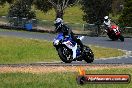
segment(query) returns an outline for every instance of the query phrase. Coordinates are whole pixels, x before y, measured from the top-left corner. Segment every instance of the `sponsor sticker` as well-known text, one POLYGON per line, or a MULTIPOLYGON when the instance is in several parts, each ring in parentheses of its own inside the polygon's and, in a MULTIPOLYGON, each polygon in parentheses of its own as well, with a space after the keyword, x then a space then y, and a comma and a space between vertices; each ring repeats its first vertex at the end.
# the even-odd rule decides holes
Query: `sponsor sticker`
POLYGON ((78 84, 93 83, 113 83, 111 84, 116 83, 114 84, 119 83, 130 83, 131 79, 130 75, 128 74, 85 74, 87 73, 83 70, 79 69, 79 73, 81 74, 77 77, 77 82, 78 84))

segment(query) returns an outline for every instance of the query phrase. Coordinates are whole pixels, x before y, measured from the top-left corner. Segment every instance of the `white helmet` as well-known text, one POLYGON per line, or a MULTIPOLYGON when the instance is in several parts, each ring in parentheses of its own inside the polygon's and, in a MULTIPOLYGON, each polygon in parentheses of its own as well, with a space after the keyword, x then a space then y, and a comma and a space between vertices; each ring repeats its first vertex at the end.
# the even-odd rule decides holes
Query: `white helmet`
POLYGON ((57 23, 63 23, 63 20, 61 18, 57 18, 54 23, 56 24, 57 23))
POLYGON ((104 19, 105 22, 108 22, 109 17, 107 16, 105 16, 104 19))
POLYGON ((108 19, 110 17, 106 16, 105 15, 104 19, 108 19))
POLYGON ((62 27, 63 23, 63 20, 61 18, 57 18, 54 23, 54 24, 56 28, 56 30, 57 30, 62 27))

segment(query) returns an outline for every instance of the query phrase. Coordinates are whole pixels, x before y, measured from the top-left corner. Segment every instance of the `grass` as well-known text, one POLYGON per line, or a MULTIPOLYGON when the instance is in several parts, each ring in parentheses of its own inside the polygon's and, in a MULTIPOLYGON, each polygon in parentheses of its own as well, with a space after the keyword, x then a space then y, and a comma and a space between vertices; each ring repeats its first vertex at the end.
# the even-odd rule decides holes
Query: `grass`
MULTIPOLYGON (((132 82, 131 82, 128 84, 87 84, 82 86, 77 84, 76 82, 76 78, 78 74, 79 73, 73 72, 75 73, 69 72, 64 73, 60 72, 61 73, 50 73, 40 74, 24 73, 0 73, 0 84, 1 88, 131 88, 132 86, 132 82)), ((114 69, 108 68, 110 69, 98 70, 89 70, 88 69, 87 74, 130 74, 132 78, 132 69, 130 68, 117 68, 119 69, 113 68, 114 69)))
POLYGON ((14 38, 4 37, 0 37, 1 44, 0 45, 1 45, 0 50, 0 63, 18 63, 33 62, 49 61, 52 61, 57 60, 58 57, 57 54, 54 49, 51 42, 50 44, 48 41, 44 41, 34 40, 28 39, 14 38))
MULTIPOLYGON (((53 61, 58 61, 60 60, 56 51, 52 44, 52 42, 42 40, 28 39, 18 38, 14 37, 0 36, 0 64, 17 63, 31 63, 36 62, 53 61)), ((91 47, 95 55, 95 58, 103 58, 108 57, 119 56, 124 54, 125 53, 121 51, 116 49, 104 48, 92 46, 91 47)))
POLYGON ((95 54, 96 59, 103 58, 115 57, 123 55, 124 53, 119 50, 111 48, 100 47, 96 46, 91 46, 91 48, 95 54))
POLYGON ((82 10, 81 11, 81 6, 73 6, 75 7, 71 7, 67 9, 66 9, 64 17, 64 21, 65 21, 72 23, 86 23, 82 20, 83 18, 83 14, 84 14, 82 10))

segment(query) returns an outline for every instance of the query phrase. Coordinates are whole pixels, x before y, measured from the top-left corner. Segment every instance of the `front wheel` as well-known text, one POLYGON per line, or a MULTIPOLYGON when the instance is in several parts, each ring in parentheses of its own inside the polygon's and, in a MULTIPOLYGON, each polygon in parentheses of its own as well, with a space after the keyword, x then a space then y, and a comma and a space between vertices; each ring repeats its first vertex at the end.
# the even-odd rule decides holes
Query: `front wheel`
POLYGON ((119 39, 123 42, 124 42, 124 36, 120 35, 119 39))
POLYGON ((71 63, 72 61, 72 55, 70 50, 65 47, 59 47, 58 50, 58 54, 61 60, 66 63, 71 63))
POLYGON ((86 46, 84 46, 84 60, 88 63, 92 63, 94 60, 94 54, 90 48, 86 46))

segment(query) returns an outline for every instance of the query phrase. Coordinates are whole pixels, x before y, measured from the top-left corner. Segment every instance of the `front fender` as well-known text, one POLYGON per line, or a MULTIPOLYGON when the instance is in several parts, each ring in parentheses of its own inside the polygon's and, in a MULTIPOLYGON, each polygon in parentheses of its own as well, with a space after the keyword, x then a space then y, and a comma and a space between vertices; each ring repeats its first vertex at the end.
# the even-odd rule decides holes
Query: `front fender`
POLYGON ((60 46, 58 45, 57 45, 53 45, 56 49, 57 51, 60 46))
POLYGON ((67 47, 66 45, 62 44, 58 45, 54 45, 54 46, 58 52, 59 47, 60 48, 64 47, 67 48, 72 54, 72 50, 67 47))

